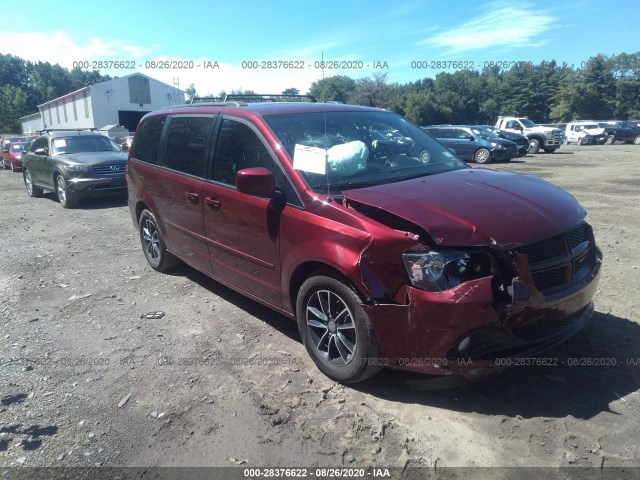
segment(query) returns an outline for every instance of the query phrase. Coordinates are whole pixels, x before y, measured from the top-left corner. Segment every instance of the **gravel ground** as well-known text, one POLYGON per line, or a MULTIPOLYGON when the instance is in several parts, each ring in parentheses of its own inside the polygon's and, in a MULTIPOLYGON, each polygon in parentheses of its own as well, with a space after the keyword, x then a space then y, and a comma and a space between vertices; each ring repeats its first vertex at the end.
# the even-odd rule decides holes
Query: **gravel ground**
POLYGON ((52 193, 38 199, 28 198, 20 174, 0 170, 0 467, 55 466, 230 466, 423 467, 492 466, 639 467, 640 341, 638 282, 640 221, 640 147, 631 145, 606 146, 564 147, 553 154, 534 155, 487 167, 537 175, 570 191, 585 207, 605 257, 594 317, 583 331, 545 356, 560 359, 556 367, 518 367, 474 385, 444 391, 414 392, 406 386, 407 373, 387 371, 367 382, 346 388, 319 373, 302 346, 295 323, 237 294, 186 266, 166 274, 154 272, 146 263, 124 199, 86 200, 75 210, 62 210, 52 193))

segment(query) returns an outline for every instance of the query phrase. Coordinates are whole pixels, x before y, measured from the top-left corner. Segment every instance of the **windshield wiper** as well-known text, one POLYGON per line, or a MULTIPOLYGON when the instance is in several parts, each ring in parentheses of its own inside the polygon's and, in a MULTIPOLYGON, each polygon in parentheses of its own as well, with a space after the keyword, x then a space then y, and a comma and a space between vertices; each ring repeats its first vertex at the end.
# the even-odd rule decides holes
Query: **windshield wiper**
POLYGON ((346 189, 353 188, 363 188, 373 186, 377 184, 371 183, 344 182, 335 182, 337 183, 323 184, 319 184, 311 186, 312 189, 331 188, 342 189, 342 188, 346 189))

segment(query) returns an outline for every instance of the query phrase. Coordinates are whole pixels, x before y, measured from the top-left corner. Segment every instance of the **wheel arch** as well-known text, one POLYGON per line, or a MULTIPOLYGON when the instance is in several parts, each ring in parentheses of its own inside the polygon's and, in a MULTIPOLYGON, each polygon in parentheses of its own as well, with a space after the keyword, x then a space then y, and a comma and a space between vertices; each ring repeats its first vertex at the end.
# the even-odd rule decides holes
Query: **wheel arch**
POLYGON ((297 266, 292 273, 289 281, 287 290, 292 309, 295 316, 296 310, 296 306, 298 294, 303 283, 309 278, 320 275, 330 276, 345 283, 348 287, 352 289, 359 298, 362 303, 366 303, 366 295, 357 287, 355 283, 350 280, 346 274, 336 267, 319 261, 306 261, 297 266))

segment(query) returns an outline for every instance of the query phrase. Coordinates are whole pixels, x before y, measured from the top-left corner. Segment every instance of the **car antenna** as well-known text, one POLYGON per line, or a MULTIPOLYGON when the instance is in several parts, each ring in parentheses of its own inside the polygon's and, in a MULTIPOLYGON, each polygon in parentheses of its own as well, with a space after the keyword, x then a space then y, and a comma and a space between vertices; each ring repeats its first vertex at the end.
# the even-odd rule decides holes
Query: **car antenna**
MULTIPOLYGON (((325 170, 327 190, 327 202, 331 202, 332 198, 330 194, 330 178, 328 160, 328 148, 327 148, 324 155, 325 157, 325 170)), ((323 104, 323 112, 324 128, 324 132, 325 140, 327 137, 327 129, 326 106, 326 100, 323 104)))

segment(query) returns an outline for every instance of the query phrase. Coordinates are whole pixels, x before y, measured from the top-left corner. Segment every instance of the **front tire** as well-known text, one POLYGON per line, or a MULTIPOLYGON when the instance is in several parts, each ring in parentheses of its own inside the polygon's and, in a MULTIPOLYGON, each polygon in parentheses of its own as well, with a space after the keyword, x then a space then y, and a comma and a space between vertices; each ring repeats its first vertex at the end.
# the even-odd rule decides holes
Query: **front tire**
POLYGON ((173 268, 179 264, 179 259, 168 251, 164 242, 155 217, 149 210, 145 210, 140 214, 139 225, 139 230, 140 238, 144 254, 149 264, 153 269, 161 272, 173 268))
POLYGON ((538 139, 534 138, 530 139, 528 153, 531 154, 537 154, 539 151, 541 147, 541 143, 538 139))
POLYGON ((354 383, 365 380, 382 370, 384 363, 380 357, 378 342, 368 317, 361 305, 361 301, 354 291, 342 281, 329 274, 310 277, 304 282, 298 293, 296 305, 297 320, 301 336, 308 353, 319 369, 330 378, 341 383, 354 383))
POLYGON ((31 175, 28 169, 24 168, 23 178, 27 192, 30 197, 38 197, 42 196, 43 192, 41 188, 36 187, 33 182, 31 175))
POLYGON ((488 149, 484 148, 480 148, 475 152, 474 157, 474 161, 479 164, 485 164, 490 163, 491 159, 491 153, 488 149))
POLYGON ((640 145, 640 135, 638 135, 634 138, 633 143, 636 145, 640 145))
POLYGON ((75 208, 78 202, 77 197, 74 193, 69 191, 68 186, 63 176, 59 174, 56 176, 55 183, 55 190, 59 201, 63 208, 68 209, 75 208))

